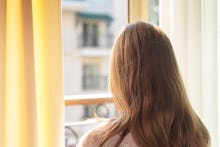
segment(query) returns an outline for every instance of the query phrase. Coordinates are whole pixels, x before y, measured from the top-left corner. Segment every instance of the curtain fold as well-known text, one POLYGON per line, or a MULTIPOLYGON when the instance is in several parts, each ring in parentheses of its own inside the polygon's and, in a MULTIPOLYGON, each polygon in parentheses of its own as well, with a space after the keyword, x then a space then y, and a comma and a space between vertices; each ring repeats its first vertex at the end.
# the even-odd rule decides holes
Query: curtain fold
POLYGON ((61 33, 61 0, 0 0, 0 64, 0 131, 0 147, 60 147, 64 146, 64 127, 64 113, 63 84, 63 75, 61 33))
POLYGON ((5 38, 6 40, 5 36, 6 32, 5 28, 6 22, 5 24, 6 18, 6 4, 4 0, 0 0, 0 147, 4 147, 4 142, 5 138, 4 134, 5 132, 4 124, 5 125, 4 121, 5 115, 5 92, 4 88, 5 82, 5 38))

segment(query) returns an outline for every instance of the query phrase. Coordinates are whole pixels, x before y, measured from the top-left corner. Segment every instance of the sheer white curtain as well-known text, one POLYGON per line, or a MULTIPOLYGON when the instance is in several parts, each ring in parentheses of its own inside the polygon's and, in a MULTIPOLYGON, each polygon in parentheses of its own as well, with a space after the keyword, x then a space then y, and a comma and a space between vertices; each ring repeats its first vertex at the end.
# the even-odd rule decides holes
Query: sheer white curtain
POLYGON ((160 0, 160 20, 161 26, 167 33, 173 43, 179 66, 181 71, 188 91, 189 97, 191 101, 194 108, 208 128, 210 132, 212 143, 211 147, 219 147, 218 138, 219 134, 218 129, 219 126, 218 121, 218 110, 217 81, 218 77, 217 72, 218 67, 217 62, 217 13, 217 0, 177 0, 160 0))

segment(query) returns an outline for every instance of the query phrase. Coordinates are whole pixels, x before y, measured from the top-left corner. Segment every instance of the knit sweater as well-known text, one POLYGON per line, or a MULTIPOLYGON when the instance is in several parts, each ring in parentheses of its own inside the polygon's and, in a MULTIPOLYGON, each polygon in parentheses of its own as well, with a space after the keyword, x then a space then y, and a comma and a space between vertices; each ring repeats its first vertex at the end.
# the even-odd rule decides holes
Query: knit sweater
MULTIPOLYGON (((90 131, 83 136, 77 146, 78 147, 98 147, 99 142, 101 139, 103 135, 103 134, 106 130, 105 131, 106 126, 105 125, 101 125, 101 126, 95 128, 90 131)), ((138 147, 135 143, 133 139, 131 134, 129 132, 125 137, 121 143, 119 147, 138 147)), ((115 145, 117 142, 119 138, 119 135, 116 135, 108 139, 106 143, 105 143, 103 147, 115 147, 115 145)))

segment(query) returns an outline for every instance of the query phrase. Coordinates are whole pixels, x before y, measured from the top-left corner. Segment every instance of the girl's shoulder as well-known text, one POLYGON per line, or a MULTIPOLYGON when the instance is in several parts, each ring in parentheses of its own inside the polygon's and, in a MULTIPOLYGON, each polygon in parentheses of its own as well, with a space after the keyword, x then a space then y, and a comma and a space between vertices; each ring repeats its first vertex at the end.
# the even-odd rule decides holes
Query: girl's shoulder
POLYGON ((99 125, 98 126, 94 128, 89 131, 84 135, 83 136, 80 140, 77 146, 78 147, 97 147, 102 136, 105 131, 105 129, 108 124, 105 120, 104 122, 99 123, 99 125))

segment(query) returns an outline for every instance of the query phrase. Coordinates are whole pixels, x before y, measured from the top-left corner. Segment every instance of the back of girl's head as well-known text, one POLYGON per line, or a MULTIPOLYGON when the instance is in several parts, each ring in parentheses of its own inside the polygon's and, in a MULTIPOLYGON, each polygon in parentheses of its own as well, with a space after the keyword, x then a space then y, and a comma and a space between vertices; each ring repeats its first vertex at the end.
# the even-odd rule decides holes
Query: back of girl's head
MULTIPOLYGON (((166 86, 174 86, 172 81, 179 79, 179 75, 177 66, 170 42, 166 35, 156 27, 152 25, 142 22, 135 22, 137 23, 128 25, 120 35, 114 45, 113 50, 111 61, 110 80, 110 86, 112 90, 113 94, 118 95, 126 106, 130 106, 136 103, 146 100, 150 103, 152 97, 152 102, 156 102, 156 97, 153 98, 154 95, 162 94, 165 91, 159 91, 169 88, 166 86)), ((164 102, 166 103, 168 101, 163 101, 164 98, 157 102, 161 103, 164 102)), ((119 101, 121 100, 115 99, 119 101)))
POLYGON ((110 88, 112 92, 118 115, 117 119, 109 125, 109 132, 105 133, 102 143, 103 143, 110 137, 119 133, 121 133, 121 139, 119 139, 118 144, 122 141, 124 136, 129 132, 131 133, 137 145, 141 146, 164 147, 207 147, 209 143, 209 135, 207 130, 194 112, 188 100, 178 68, 173 50, 170 42, 167 36, 157 27, 147 23, 139 21, 128 25, 125 28, 118 37, 114 45, 111 58, 110 79, 110 88))

